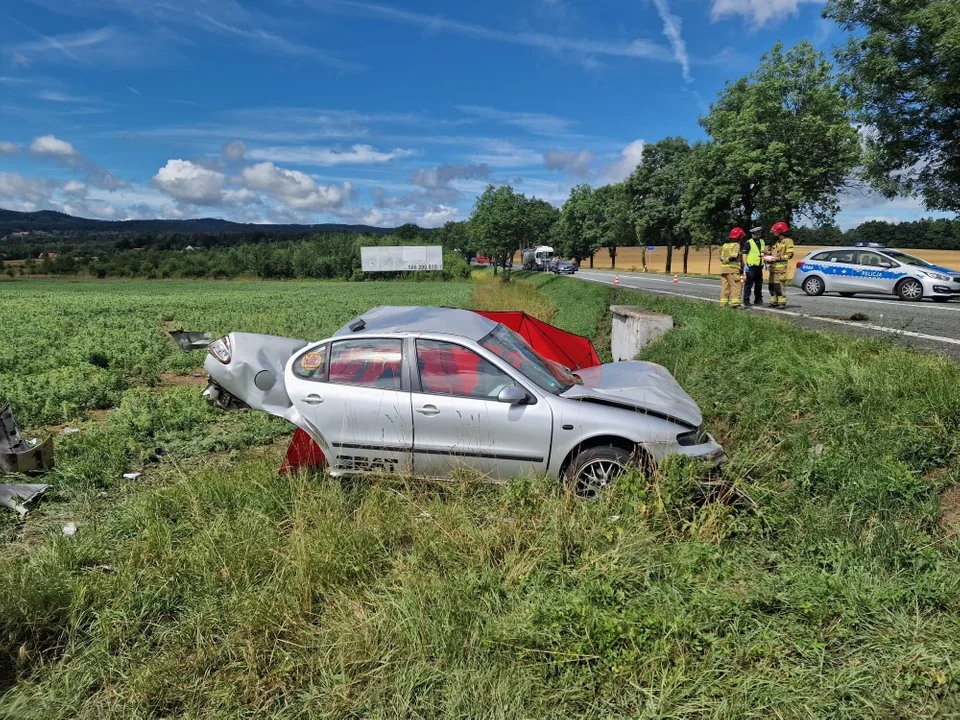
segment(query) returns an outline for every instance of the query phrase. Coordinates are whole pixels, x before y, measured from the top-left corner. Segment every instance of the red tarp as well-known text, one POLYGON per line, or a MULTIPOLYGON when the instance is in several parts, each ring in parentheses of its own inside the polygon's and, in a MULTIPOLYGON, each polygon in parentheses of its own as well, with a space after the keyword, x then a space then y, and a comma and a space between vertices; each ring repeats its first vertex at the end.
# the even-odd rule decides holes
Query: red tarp
MULTIPOLYGON (((498 312, 488 311, 473 311, 489 319, 502 324, 524 337, 531 346, 544 357, 559 363, 573 370, 597 366, 601 364, 595 349, 589 338, 569 333, 521 312, 513 311, 498 312)), ((284 474, 303 468, 324 466, 327 461, 321 449, 306 432, 298 428, 290 445, 280 472, 284 474)))
POLYGON ((478 314, 504 325, 524 337, 533 348, 544 357, 559 363, 572 370, 596 366, 601 364, 595 349, 589 338, 567 332, 535 318, 523 312, 511 311, 498 312, 490 311, 473 311, 478 314))

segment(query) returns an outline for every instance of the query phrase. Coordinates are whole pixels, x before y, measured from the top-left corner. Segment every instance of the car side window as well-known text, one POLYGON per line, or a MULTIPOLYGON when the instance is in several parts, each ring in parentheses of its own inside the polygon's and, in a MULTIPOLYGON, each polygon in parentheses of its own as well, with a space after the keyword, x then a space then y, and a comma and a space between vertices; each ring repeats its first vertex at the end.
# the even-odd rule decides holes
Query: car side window
POLYGON ((874 267, 881 267, 885 263, 890 265, 890 261, 876 253, 870 252, 859 252, 859 264, 862 265, 874 267))
POLYGON ((310 349, 300 355, 293 364, 292 369, 293 373, 298 377, 318 381, 324 381, 326 378, 328 345, 324 345, 310 349))
POLYGON ((835 251, 830 254, 829 261, 833 262, 851 264, 855 264, 857 260, 857 252, 852 250, 848 251, 835 251))
POLYGON ((514 384, 513 378, 471 350, 455 344, 441 341, 425 340, 416 340, 417 362, 423 392, 429 393, 488 399, 495 398, 504 387, 514 384))
POLYGON ((822 252, 812 257, 812 261, 825 262, 830 261, 831 256, 831 252, 822 252))
POLYGON ((388 390, 401 390, 402 342, 398 339, 386 339, 368 338, 339 341, 332 343, 329 366, 329 382, 388 390))

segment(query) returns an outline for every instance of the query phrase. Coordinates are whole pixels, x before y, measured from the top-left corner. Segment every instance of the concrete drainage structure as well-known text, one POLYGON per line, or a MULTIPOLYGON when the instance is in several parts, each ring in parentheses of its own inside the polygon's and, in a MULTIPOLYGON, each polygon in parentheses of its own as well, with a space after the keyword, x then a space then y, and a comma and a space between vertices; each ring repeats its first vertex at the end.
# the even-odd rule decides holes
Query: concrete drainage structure
POLYGON ((657 340, 674 327, 673 318, 668 315, 647 310, 640 307, 616 305, 610 308, 613 315, 613 321, 611 341, 611 349, 614 362, 629 361, 634 359, 638 352, 657 340))

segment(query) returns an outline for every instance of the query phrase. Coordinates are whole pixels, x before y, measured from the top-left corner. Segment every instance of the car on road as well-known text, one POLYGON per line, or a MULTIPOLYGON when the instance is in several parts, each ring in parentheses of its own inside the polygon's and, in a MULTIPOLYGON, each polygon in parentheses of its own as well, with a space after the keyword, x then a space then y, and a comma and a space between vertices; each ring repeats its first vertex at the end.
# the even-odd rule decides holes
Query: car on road
POLYGON ((681 455, 716 465, 726 460, 723 448, 704 430, 701 410, 664 367, 646 362, 619 362, 573 371, 538 354, 523 338, 505 326, 471 311, 447 308, 382 306, 368 311, 326 339, 316 342, 235 331, 209 344, 205 367, 211 379, 204 395, 222 409, 257 409, 284 418, 308 433, 323 451, 331 475, 382 473, 447 478, 466 470, 497 480, 534 475, 562 478, 577 495, 590 498, 632 464, 648 470, 670 455, 681 455))
POLYGON ((572 275, 576 273, 579 267, 571 260, 562 259, 552 262, 549 269, 555 274, 567 274, 572 275))
POLYGON ((856 294, 893 294, 905 301, 918 301, 926 297, 941 303, 960 296, 960 271, 938 266, 898 250, 876 247, 853 246, 822 249, 809 254, 797 263, 793 284, 811 296, 818 296, 828 292, 835 292, 848 298, 856 294))

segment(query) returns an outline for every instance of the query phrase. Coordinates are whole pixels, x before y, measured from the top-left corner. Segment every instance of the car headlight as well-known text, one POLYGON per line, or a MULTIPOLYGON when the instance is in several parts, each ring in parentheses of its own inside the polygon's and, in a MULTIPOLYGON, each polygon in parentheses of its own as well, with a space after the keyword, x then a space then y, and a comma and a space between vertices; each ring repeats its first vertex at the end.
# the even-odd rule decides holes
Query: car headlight
POLYGON ((208 345, 208 353, 223 364, 230 364, 232 357, 232 350, 229 336, 225 336, 213 342, 208 345))
POLYGON ((682 446, 692 446, 701 444, 706 441, 706 433, 702 425, 700 427, 685 433, 678 434, 677 439, 678 444, 682 446))
POLYGON ((927 270, 922 270, 921 272, 930 278, 944 282, 948 282, 952 280, 952 277, 939 273, 927 270))

